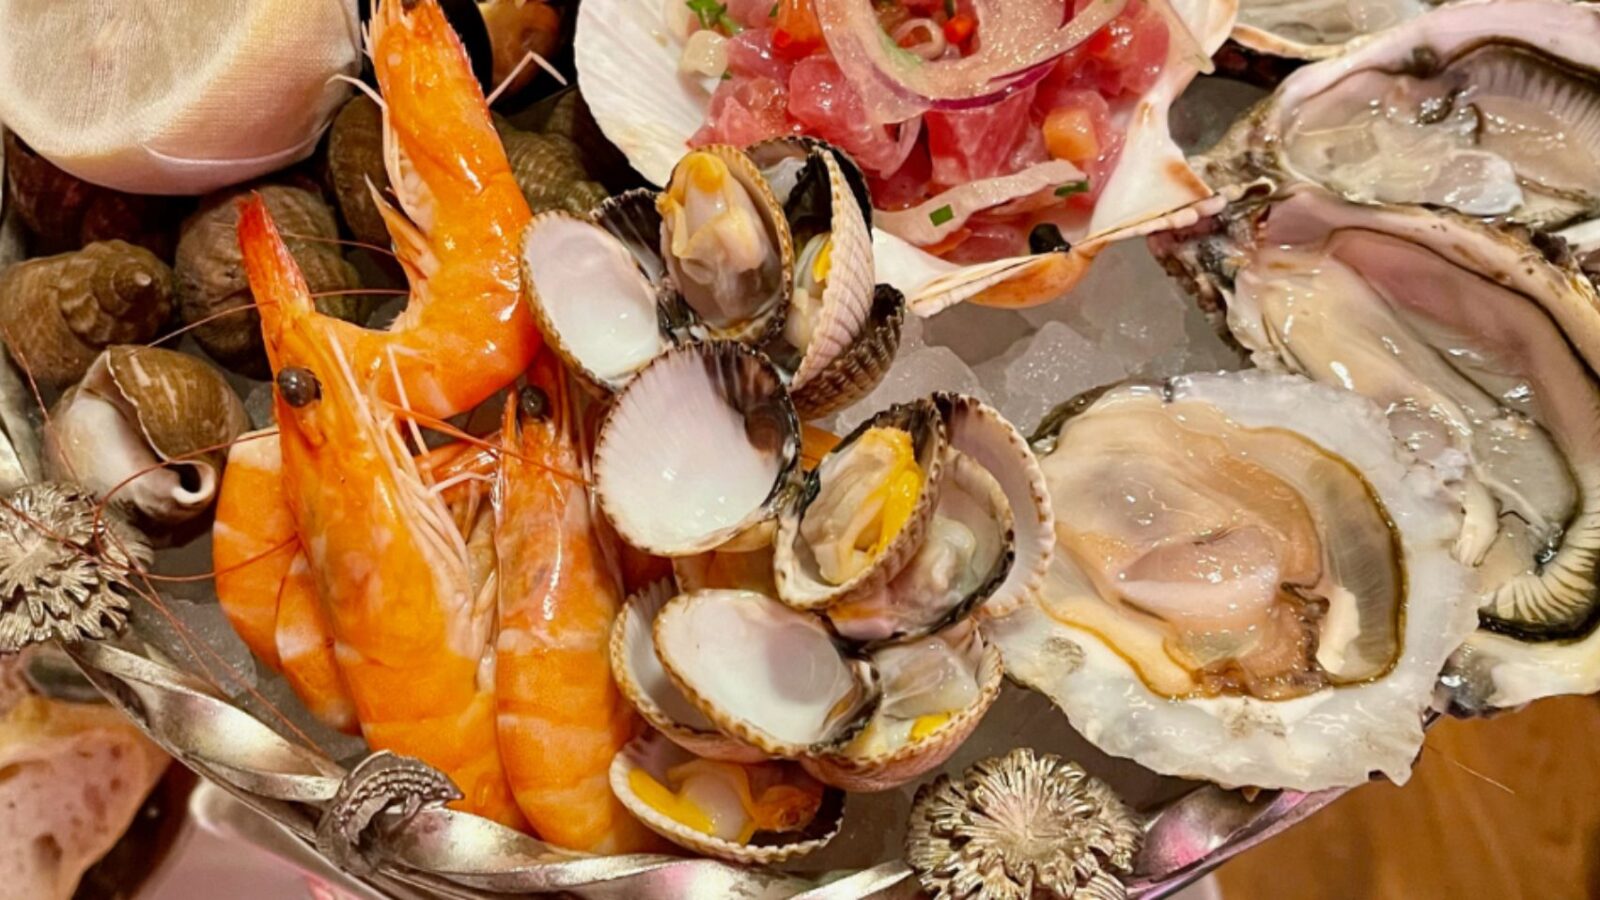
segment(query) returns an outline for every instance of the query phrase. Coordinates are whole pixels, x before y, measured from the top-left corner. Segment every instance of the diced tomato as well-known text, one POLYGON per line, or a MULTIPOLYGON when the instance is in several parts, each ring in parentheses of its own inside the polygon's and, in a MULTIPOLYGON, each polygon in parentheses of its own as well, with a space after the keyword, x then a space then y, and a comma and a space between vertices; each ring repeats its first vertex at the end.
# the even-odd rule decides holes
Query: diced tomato
POLYGON ((1051 157, 1078 163, 1084 163, 1098 156, 1100 147, 1095 128, 1093 113, 1080 104, 1056 107, 1046 117, 1042 125, 1042 136, 1051 157))
POLYGON ((946 40, 951 44, 959 46, 966 44, 975 31, 977 23, 974 17, 968 14, 962 13, 956 15, 945 21, 943 29, 946 40))
POLYGON ((728 70, 736 76, 758 76, 771 79, 781 84, 786 84, 793 66, 792 61, 782 57, 774 51, 773 41, 775 34, 771 27, 744 30, 727 42, 728 70))
POLYGON ((862 100, 836 63, 826 55, 813 55, 796 64, 789 79, 789 114, 806 128, 808 132, 843 149, 866 171, 873 174, 882 174, 899 167, 903 161, 897 139, 887 128, 872 122, 862 100))
POLYGON ((700 146, 710 143, 725 143, 742 146, 779 135, 794 133, 795 129, 786 114, 787 99, 783 84, 763 76, 750 78, 737 77, 723 82, 713 94, 708 123, 690 139, 690 146, 700 146))
POLYGON ((813 9, 811 0, 777 0, 777 11, 772 46, 780 57, 790 60, 797 60, 809 55, 822 46, 823 36, 820 24, 813 9))
POLYGON ((942 186, 953 186, 1006 173, 1006 164, 1029 124, 1029 111, 1036 89, 1031 86, 998 102, 969 110, 930 112, 923 117, 932 161, 932 180, 942 186))
POLYGON ((1132 0, 1116 18, 1062 58, 1057 68, 1079 86, 1093 88, 1111 100, 1125 94, 1137 94, 1148 90, 1158 78, 1166 60, 1170 39, 1166 20, 1144 0, 1132 0))

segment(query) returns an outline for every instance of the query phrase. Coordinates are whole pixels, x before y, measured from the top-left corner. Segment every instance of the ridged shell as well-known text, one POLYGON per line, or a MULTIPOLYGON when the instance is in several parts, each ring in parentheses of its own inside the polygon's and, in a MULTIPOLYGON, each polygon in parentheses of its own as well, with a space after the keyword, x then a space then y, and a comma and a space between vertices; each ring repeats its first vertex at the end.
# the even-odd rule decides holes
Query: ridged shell
MULTIPOLYGON (((180 314, 201 347, 223 366, 249 376, 264 378, 270 374, 260 332, 260 318, 254 307, 255 301, 244 272, 237 238, 238 202, 244 195, 241 191, 211 196, 184 224, 178 246, 175 270, 180 314)), ((361 288, 358 273, 340 254, 337 225, 330 207, 317 195, 300 188, 266 184, 253 190, 264 200, 304 276, 321 312, 354 321, 362 321, 375 305, 371 297, 346 293, 361 288)))
POLYGON ((1015 558, 1010 573, 981 607, 983 615, 999 617, 1013 611, 1040 585, 1048 572, 1056 541, 1053 510, 1048 485, 1036 457, 1024 436, 1000 412, 973 397, 940 392, 934 398, 948 424, 951 447, 970 457, 996 478, 1010 503, 1015 532, 1015 558))
POLYGON ((636 188, 608 198, 594 209, 593 216, 597 223, 622 241, 646 275, 653 283, 659 283, 666 271, 660 248, 662 221, 656 202, 656 191, 644 188, 636 188))
POLYGON ((796 609, 814 610, 876 592, 902 569, 921 545, 927 523, 937 506, 945 464, 948 430, 942 416, 930 398, 891 406, 860 425, 826 455, 816 470, 808 473, 797 500, 781 512, 775 546, 774 570, 779 600, 796 609), (909 432, 924 479, 916 506, 910 518, 871 565, 840 585, 830 585, 822 580, 809 549, 804 548, 801 523, 822 488, 821 479, 831 460, 846 452, 860 437, 873 427, 893 427, 909 432))
POLYGON ((594 456, 594 485, 599 504, 621 538, 639 549, 659 556, 693 555, 711 549, 776 514, 799 456, 799 424, 778 371, 764 355, 735 342, 719 341, 681 346, 655 357, 617 394, 600 428, 594 456))
POLYGON ((97 241, 122 240, 146 248, 165 261, 170 261, 175 247, 177 226, 191 202, 181 198, 131 194, 91 184, 58 168, 36 152, 12 132, 4 132, 5 209, 15 209, 24 226, 38 239, 33 251, 40 255, 74 250, 97 241))
POLYGON ((569 368, 594 389, 603 393, 617 390, 668 346, 662 331, 657 289, 642 273, 626 246, 599 224, 564 210, 552 210, 535 215, 524 230, 521 243, 522 288, 540 331, 569 368))
MULTIPOLYGON (((1007 260, 997 269, 988 263, 969 268, 938 259, 877 229, 877 281, 890 283, 903 292, 912 310, 925 316, 966 299, 991 305, 1024 306, 1047 302, 1070 290, 1106 242, 1140 235, 1168 226, 1168 217, 1185 207, 1212 193, 1190 168, 1168 129, 1168 108, 1231 33, 1238 1, 1176 0, 1158 7, 1173 14, 1171 48, 1160 78, 1117 119, 1129 123, 1119 161, 1101 192, 1090 217, 1066 236, 1075 243, 1073 251, 1007 260), (886 241, 899 245, 885 251, 886 241)), ((578 10, 575 49, 579 79, 599 125, 641 174, 656 184, 664 184, 692 135, 705 124, 715 83, 679 76, 680 45, 669 39, 663 4, 649 0, 586 0, 578 10)))
POLYGON ((863 216, 870 226, 872 211, 870 194, 865 175, 853 158, 840 149, 820 139, 801 135, 772 138, 758 142, 747 148, 747 152, 766 175, 779 199, 787 203, 788 193, 774 177, 774 169, 779 168, 787 161, 806 159, 816 152, 827 152, 833 156, 863 216))
MULTIPOLYGON (((653 625, 653 639, 662 667, 684 697, 722 732, 773 757, 791 759, 831 750, 853 739, 877 707, 881 685, 869 661, 844 654, 820 620, 753 592, 712 590, 677 595, 662 608, 653 625), (752 721, 750 714, 730 709, 740 688, 781 692, 782 674, 777 668, 795 661, 793 654, 802 648, 789 646, 790 654, 766 652, 754 665, 774 667, 767 671, 748 671, 726 661, 726 657, 742 655, 750 659, 772 643, 755 639, 749 631, 761 625, 740 624, 747 631, 721 655, 711 649, 719 641, 727 642, 732 635, 695 632, 691 644, 673 653, 674 639, 688 639, 683 631, 690 628, 695 607, 720 606, 761 618, 766 625, 808 630, 813 641, 830 644, 853 683, 852 691, 835 699, 822 725, 829 726, 808 739, 777 734, 774 728, 752 721)), ((785 695, 772 701, 802 703, 802 697, 785 695)), ((820 672, 806 671, 807 684, 816 684, 820 672)), ((760 714, 775 715, 769 706, 763 706, 760 714)))
POLYGON ((17 363, 42 383, 62 386, 82 377, 104 347, 116 343, 140 343, 154 338, 169 319, 172 307, 173 272, 150 251, 119 241, 92 244, 71 253, 29 260, 12 266, 0 273, 0 332, 17 363))
MULTIPOLYGON (((782 327, 794 283, 795 269, 795 247, 783 209, 760 170, 744 150, 726 145, 708 145, 686 154, 683 159, 688 159, 695 153, 712 156, 725 164, 732 178, 746 191, 765 224, 781 262, 779 280, 768 297, 752 298, 747 295, 745 300, 760 304, 752 316, 736 324, 719 329, 701 321, 698 325, 705 335, 713 338, 743 341, 759 346, 777 334, 782 327)), ((682 273, 671 251, 670 221, 663 216, 661 236, 661 254, 666 261, 667 270, 682 293, 682 273)), ((665 202, 667 194, 663 191, 658 202, 665 202)))
POLYGON ((1004 683, 1004 669, 999 648, 983 639, 975 628, 969 637, 961 639, 977 641, 980 645, 978 671, 979 696, 974 703, 929 734, 886 753, 853 756, 848 745, 840 751, 803 759, 801 765, 824 783, 853 793, 882 791, 908 782, 943 764, 971 736, 999 695, 1004 683))
POLYGON ((923 544, 898 574, 885 585, 882 592, 831 605, 822 612, 839 636, 869 646, 914 640, 950 626, 984 604, 1006 582, 1013 567, 1015 539, 1011 506, 999 482, 981 465, 952 446, 946 449, 945 470, 934 518, 947 518, 971 527, 979 542, 978 553, 989 550, 983 544, 992 543, 993 557, 974 560, 982 566, 981 575, 951 602, 952 591, 937 592, 927 581, 921 553, 934 538, 931 526, 923 544), (979 518, 988 531, 978 532, 979 518))
POLYGON ((62 396, 45 431, 46 467, 51 478, 71 478, 103 497, 134 510, 140 519, 171 526, 201 514, 214 500, 229 445, 250 426, 242 403, 220 371, 196 356, 159 348, 121 345, 108 348, 93 364, 82 383, 62 396))
POLYGON ((553 209, 560 209, 576 214, 587 214, 608 196, 604 186, 591 179, 576 144, 560 134, 539 134, 521 130, 496 116, 496 127, 501 137, 513 176, 534 214, 553 209))
POLYGON ((356 240, 379 247, 388 247, 391 241, 389 233, 372 195, 368 182, 381 193, 387 192, 391 185, 383 156, 382 111, 374 100, 359 90, 344 106, 333 120, 327 141, 325 162, 328 180, 343 220, 356 240))
POLYGON ((869 394, 882 380, 891 366, 898 348, 905 315, 905 300, 898 290, 886 284, 874 287, 872 304, 865 323, 845 349, 832 357, 802 388, 791 387, 791 395, 801 418, 808 421, 824 418, 853 404, 869 394))
MULTIPOLYGON (((647 827, 671 841, 698 854, 749 865, 772 865, 799 857, 823 847, 837 835, 843 818, 844 795, 836 790, 824 790, 821 805, 808 826, 797 832, 758 832, 749 844, 739 844, 699 832, 673 820, 639 800, 632 791, 629 776, 634 769, 643 768, 658 781, 664 781, 667 770, 693 758, 655 733, 637 738, 614 757, 609 773, 611 788, 620 801, 647 827)), ((777 762, 763 764, 792 770, 794 777, 810 779, 795 763, 777 762)))
POLYGON ((609 645, 610 666, 619 689, 646 722, 675 743, 692 753, 710 759, 741 763, 756 762, 769 758, 760 750, 722 733, 687 700, 667 676, 656 655, 652 632, 653 622, 660 609, 675 596, 671 581, 662 580, 631 596, 614 620, 609 645), (662 703, 674 705, 674 712, 669 713, 662 703))

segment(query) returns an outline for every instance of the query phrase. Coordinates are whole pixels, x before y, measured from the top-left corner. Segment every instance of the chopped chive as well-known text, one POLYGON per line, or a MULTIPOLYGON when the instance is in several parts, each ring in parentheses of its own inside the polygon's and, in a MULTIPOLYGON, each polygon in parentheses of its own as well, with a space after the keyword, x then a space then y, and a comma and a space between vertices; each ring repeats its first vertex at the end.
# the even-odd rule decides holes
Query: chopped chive
POLYGON ((1087 192, 1089 189, 1089 181, 1084 179, 1063 184, 1056 188, 1054 192, 1055 196, 1060 197, 1066 197, 1075 194, 1087 192))
POLYGON ((732 76, 731 72, 725 70, 720 76, 720 80, 725 81, 732 80, 733 76, 732 76))
POLYGON ((768 17, 772 19, 776 19, 779 12, 780 2, 774 2, 768 13, 768 17))
POLYGON ((944 0, 944 10, 947 17, 954 17, 956 14, 956 5, 955 0, 944 0))
POLYGON ((950 205, 944 205, 933 211, 929 214, 930 221, 935 226, 940 226, 952 220, 954 216, 953 211, 950 205))
POLYGON ((728 34, 736 34, 743 29, 727 13, 727 6, 714 0, 685 0, 686 5, 696 16, 703 28, 712 29, 719 29, 728 34))

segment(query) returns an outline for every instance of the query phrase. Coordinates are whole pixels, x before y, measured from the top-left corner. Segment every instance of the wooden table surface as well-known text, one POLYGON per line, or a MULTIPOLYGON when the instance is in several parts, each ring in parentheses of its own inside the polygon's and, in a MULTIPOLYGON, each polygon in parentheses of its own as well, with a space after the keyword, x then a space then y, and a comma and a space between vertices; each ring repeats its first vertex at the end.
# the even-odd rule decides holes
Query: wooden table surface
POLYGON ((1407 785, 1376 783, 1360 787, 1308 822, 1223 866, 1219 874, 1225 900, 1477 900, 1600 898, 1600 697, 1542 700, 1520 711, 1485 720, 1446 720, 1435 727, 1407 785))

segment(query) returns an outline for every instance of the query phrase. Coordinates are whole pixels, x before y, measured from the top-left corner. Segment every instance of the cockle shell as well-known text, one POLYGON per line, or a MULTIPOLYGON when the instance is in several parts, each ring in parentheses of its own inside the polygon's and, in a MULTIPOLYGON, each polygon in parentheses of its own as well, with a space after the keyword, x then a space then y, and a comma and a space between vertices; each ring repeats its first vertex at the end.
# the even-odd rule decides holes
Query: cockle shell
POLYGON ((62 395, 44 431, 47 476, 78 482, 99 496, 133 512, 138 519, 169 526, 197 517, 215 498, 229 444, 250 426, 242 403, 220 371, 196 356, 159 348, 119 345, 110 347, 96 359, 82 382, 62 395))
POLYGON ((0 334, 20 366, 43 384, 65 385, 83 376, 104 347, 118 343, 141 343, 155 337, 172 312, 173 271, 147 250, 118 240, 91 244, 78 251, 20 262, 0 272, 0 334))
POLYGON ((496 116, 495 125, 500 135, 513 176, 533 212, 537 213, 552 209, 562 209, 575 214, 586 214, 607 197, 604 186, 591 179, 578 146, 564 135, 527 132, 496 116))
MULTIPOLYGON (((197 213, 185 221, 178 247, 175 271, 180 314, 203 349, 225 367, 255 377, 266 377, 268 369, 255 302, 243 269, 237 236, 239 191, 210 196, 197 213)), ((360 288, 359 275, 339 252, 337 226, 331 208, 317 194, 295 187, 268 184, 253 191, 264 200, 307 282, 321 312, 356 321, 362 321, 373 305, 368 297, 346 293, 360 288)))
MULTIPOLYGON (((1087 222, 1067 235, 1071 249, 962 266, 941 260, 882 230, 874 229, 878 280, 900 289, 913 311, 928 316, 963 300, 1003 306, 1026 306, 1046 302, 1066 292, 1080 279, 1095 255, 1110 242, 1194 222, 1199 215, 1187 208, 1212 194, 1189 167, 1167 127, 1167 109, 1231 33, 1238 0, 1170 0, 1172 26, 1186 28, 1188 35, 1174 35, 1163 75, 1130 111, 1122 156, 1087 222)), ((578 10, 575 44, 576 66, 596 121, 640 173, 662 186, 694 133, 705 123, 715 81, 684 78, 677 69, 681 47, 669 38, 663 4, 654 0, 587 0, 578 10)))

